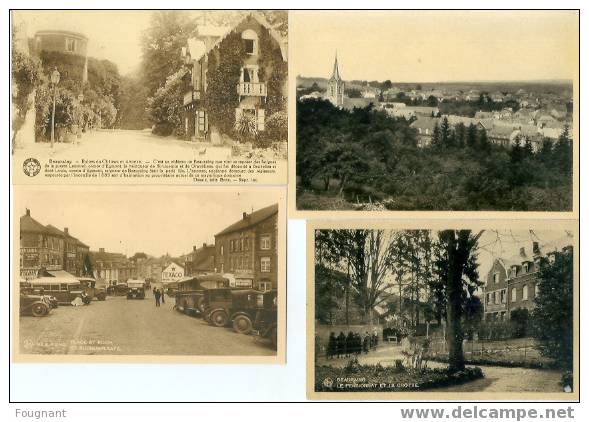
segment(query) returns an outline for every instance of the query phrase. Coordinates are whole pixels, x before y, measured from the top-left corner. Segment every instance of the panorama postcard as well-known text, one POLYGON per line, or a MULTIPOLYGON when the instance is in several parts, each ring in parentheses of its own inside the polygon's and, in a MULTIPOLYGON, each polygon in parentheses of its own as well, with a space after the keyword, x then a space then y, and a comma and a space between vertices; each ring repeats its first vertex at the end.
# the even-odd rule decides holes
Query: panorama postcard
POLYGON ((291 14, 291 36, 293 41, 292 78, 296 124, 291 133, 296 137, 296 147, 291 144, 291 161, 290 196, 292 214, 304 217, 332 214, 335 210, 351 218, 358 211, 467 211, 520 212, 533 211, 569 213, 576 211, 578 139, 579 14, 574 11, 335 11, 324 12, 298 11, 291 14))

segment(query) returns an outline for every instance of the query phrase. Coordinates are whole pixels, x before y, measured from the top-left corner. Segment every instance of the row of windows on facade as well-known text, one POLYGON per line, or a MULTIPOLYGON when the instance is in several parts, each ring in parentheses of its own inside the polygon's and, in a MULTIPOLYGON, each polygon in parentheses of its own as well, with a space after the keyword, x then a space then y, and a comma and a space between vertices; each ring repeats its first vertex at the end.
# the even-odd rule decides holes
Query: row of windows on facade
MULTIPOLYGON (((247 257, 231 257, 229 261, 230 271, 241 270, 251 270, 251 260, 247 257)), ((260 272, 265 273, 271 272, 271 257, 261 257, 259 263, 260 261, 260 272)), ((222 264, 220 269, 221 273, 225 272, 224 264, 222 264)))
MULTIPOLYGON (((239 239, 234 239, 230 240, 229 244, 229 248, 231 253, 235 252, 250 251, 250 241, 249 237, 243 237, 239 239)), ((271 250, 271 235, 267 234, 260 235, 260 242, 259 244, 260 250, 271 250)), ((224 256, 224 245, 220 245, 220 254, 224 256)))
MULTIPOLYGON (((532 263, 527 263, 526 261, 521 267, 521 272, 518 272, 518 268, 517 266, 513 266, 508 270, 507 271, 507 279, 513 278, 518 276, 524 274, 532 273, 534 271, 534 267, 532 263)), ((494 273, 493 275, 493 279, 494 283, 498 283, 499 281, 499 273, 494 273)), ((553 258, 552 254, 551 257, 553 258)))
MULTIPOLYGON (((486 302, 488 304, 506 304, 507 289, 500 289, 502 290, 487 293, 486 302)), ((529 286, 525 284, 521 287, 522 293, 522 301, 529 300, 529 289, 532 289, 532 298, 536 297, 539 293, 540 288, 538 284, 529 286)), ((515 287, 511 289, 511 302, 517 302, 517 290, 519 290, 515 287)))
MULTIPOLYGON (((76 52, 77 40, 73 38, 69 38, 65 37, 65 43, 64 50, 67 52, 76 52)), ((37 50, 41 50, 41 37, 37 36, 35 40, 37 50)))
POLYGON ((40 248, 47 248, 52 250, 63 251, 65 246, 67 252, 75 252, 77 248, 74 243, 69 243, 65 244, 64 240, 59 238, 43 236, 44 235, 39 234, 37 240, 36 246, 40 248))

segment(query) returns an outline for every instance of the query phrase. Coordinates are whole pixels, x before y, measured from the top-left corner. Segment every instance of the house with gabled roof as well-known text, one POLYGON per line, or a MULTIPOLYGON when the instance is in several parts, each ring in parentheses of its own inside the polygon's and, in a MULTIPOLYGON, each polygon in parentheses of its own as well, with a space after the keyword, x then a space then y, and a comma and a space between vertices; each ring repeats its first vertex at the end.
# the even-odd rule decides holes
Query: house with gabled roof
POLYGON ((511 312, 517 309, 524 309, 533 310, 535 306, 534 300, 541 288, 541 284, 538 280, 538 276, 542 258, 546 258, 549 262, 553 262, 557 253, 572 253, 571 238, 567 236, 541 245, 539 241, 531 241, 529 245, 521 247, 518 255, 510 257, 496 257, 486 277, 486 282, 483 289, 484 295, 484 311, 486 320, 506 320, 510 318, 511 312))
POLYGON ((233 128, 239 121, 245 121, 259 133, 265 131, 267 118, 277 112, 286 110, 287 86, 287 42, 259 12, 250 12, 235 24, 229 27, 197 26, 195 36, 189 39, 182 51, 185 65, 183 105, 185 133, 188 140, 220 143, 223 135, 228 135, 227 128, 233 128), (234 112, 230 116, 210 106, 212 96, 224 98, 228 108, 234 112), (211 89, 211 82, 216 73, 216 91, 211 89))

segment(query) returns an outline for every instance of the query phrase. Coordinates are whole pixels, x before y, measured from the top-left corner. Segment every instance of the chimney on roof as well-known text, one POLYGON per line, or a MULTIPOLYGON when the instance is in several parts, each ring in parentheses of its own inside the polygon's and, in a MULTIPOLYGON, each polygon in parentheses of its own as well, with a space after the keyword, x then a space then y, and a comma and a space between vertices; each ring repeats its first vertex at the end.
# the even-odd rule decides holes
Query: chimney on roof
POLYGON ((193 251, 196 251, 197 247, 196 249, 196 245, 193 245, 193 251))
POLYGON ((203 248, 206 248, 207 246, 206 242, 203 242, 203 248))
POLYGON ((67 235, 69 235, 69 231, 68 227, 64 227, 64 233, 67 235))
POLYGON ((105 249, 103 248, 99 248, 99 252, 102 253, 106 252, 105 251, 105 249))
POLYGON ((243 212, 242 216, 243 214, 243 220, 247 219, 248 215, 247 212, 243 212))
POLYGON ((527 257, 525 251, 525 247, 520 247, 520 252, 519 250, 520 257, 525 258, 527 257))

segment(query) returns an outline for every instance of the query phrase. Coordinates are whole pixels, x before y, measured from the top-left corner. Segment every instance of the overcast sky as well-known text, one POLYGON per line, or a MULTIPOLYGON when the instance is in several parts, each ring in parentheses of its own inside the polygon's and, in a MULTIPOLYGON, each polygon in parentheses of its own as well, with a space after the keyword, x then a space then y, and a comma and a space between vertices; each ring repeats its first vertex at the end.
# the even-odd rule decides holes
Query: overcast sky
POLYGON ((298 12, 291 16, 291 49, 296 75, 322 77, 330 77, 336 50, 338 55, 341 75, 346 80, 390 80, 394 82, 414 82, 503 80, 574 79, 577 67, 578 47, 578 18, 574 12, 479 12, 419 11, 369 12, 349 11, 345 12, 298 12))
POLYGON ((229 225, 241 219, 244 211, 250 212, 278 202, 277 191, 273 189, 237 193, 226 191, 222 193, 213 191, 201 192, 133 192, 128 190, 111 192, 97 191, 38 191, 22 194, 16 211, 18 217, 24 215, 27 207, 31 210, 31 216, 43 225, 51 224, 62 230, 67 226, 71 234, 90 246, 93 251, 103 247, 108 251, 125 253, 130 256, 137 252, 143 252, 155 256, 160 256, 166 253, 176 256, 189 252, 195 244, 198 248, 205 242, 213 244, 214 235, 229 225))

